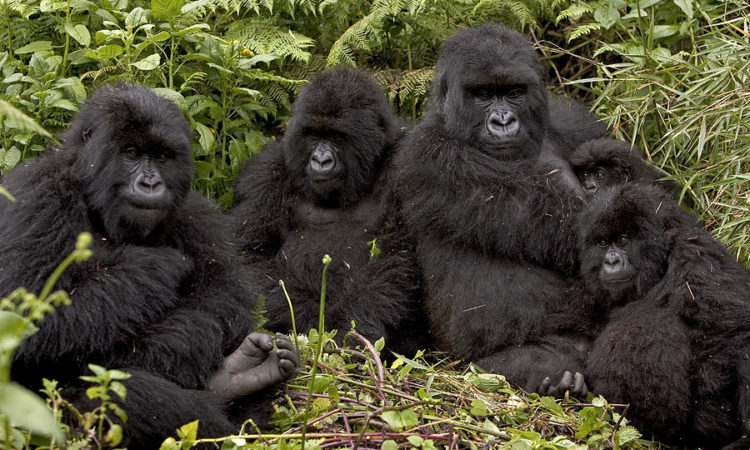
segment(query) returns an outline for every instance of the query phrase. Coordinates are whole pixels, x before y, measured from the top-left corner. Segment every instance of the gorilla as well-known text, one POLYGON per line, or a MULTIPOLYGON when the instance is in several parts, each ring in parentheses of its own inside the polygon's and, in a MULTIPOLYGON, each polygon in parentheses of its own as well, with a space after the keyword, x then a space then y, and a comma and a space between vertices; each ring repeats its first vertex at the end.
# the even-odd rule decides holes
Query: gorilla
MULTIPOLYGON (((602 188, 633 182, 642 182, 646 183, 657 182, 662 176, 657 170, 642 159, 639 148, 631 146, 628 142, 612 139, 596 139, 587 142, 578 147, 570 157, 570 162, 577 177, 588 195, 592 195, 602 188)), ((671 181, 662 181, 658 184, 671 191, 676 191, 677 187, 671 181)))
MULTIPOLYGON (((638 428, 670 443, 708 448, 729 444, 747 432, 750 424, 750 274, 688 214, 682 211, 670 197, 655 185, 630 184, 607 190, 595 197, 580 219, 580 273, 583 289, 571 306, 569 325, 587 328, 593 341, 587 363, 586 376, 590 389, 613 402, 630 404, 627 415, 638 428)), ((738 448, 748 448, 748 439, 731 444, 738 448)))
MULTIPOLYGON (((423 273, 423 298, 433 334, 438 346, 458 357, 476 362, 484 368, 505 374, 508 380, 535 392, 549 375, 556 381, 544 384, 544 390, 554 392, 560 387, 582 394, 585 390, 582 372, 586 341, 547 333, 544 325, 550 312, 563 306, 576 266, 576 217, 583 204, 580 186, 571 170, 538 170, 544 154, 560 158, 573 152, 564 141, 557 139, 549 114, 550 109, 538 59, 530 43, 522 35, 496 24, 463 30, 445 41, 440 54, 429 106, 418 126, 404 138, 396 158, 395 182, 406 225, 416 242, 418 260, 423 273)), ((577 117, 557 118, 556 123, 575 123, 577 117)))
POLYGON ((247 164, 236 183, 234 214, 237 218, 240 245, 248 264, 248 277, 263 288, 258 292, 266 299, 269 319, 266 325, 271 330, 288 331, 292 326, 289 308, 278 282, 283 279, 292 302, 297 327, 302 330, 317 327, 321 285, 322 258, 327 252, 333 258, 327 277, 325 324, 327 328, 340 330, 339 340, 354 321, 359 334, 374 340, 384 336, 389 349, 407 353, 418 350, 420 333, 418 301, 419 277, 412 245, 401 231, 397 208, 389 188, 390 164, 394 146, 403 133, 401 123, 394 114, 381 88, 369 74, 351 69, 337 69, 317 74, 301 92, 293 107, 293 114, 283 139, 269 146, 247 164))
POLYGON ((0 297, 21 286, 38 293, 60 260, 73 249, 78 233, 88 230, 93 236, 93 257, 86 263, 70 266, 56 285, 70 294, 72 305, 60 307, 41 324, 37 333, 24 341, 13 358, 13 377, 31 389, 39 389, 42 376, 57 379, 66 389, 62 393, 83 408, 88 408, 84 387, 78 378, 90 363, 125 370, 133 375, 126 383, 127 399, 113 396, 128 413, 124 445, 131 449, 156 448, 181 425, 199 418, 201 436, 224 436, 237 430, 234 419, 240 420, 268 406, 262 391, 294 374, 299 358, 290 342, 278 334, 275 338, 252 332, 250 292, 240 282, 230 227, 209 202, 189 190, 193 172, 189 128, 178 106, 144 88, 124 85, 102 88, 84 103, 64 137, 62 149, 52 149, 35 161, 24 163, 7 174, 4 185, 18 200, 5 206, 0 221, 0 297))

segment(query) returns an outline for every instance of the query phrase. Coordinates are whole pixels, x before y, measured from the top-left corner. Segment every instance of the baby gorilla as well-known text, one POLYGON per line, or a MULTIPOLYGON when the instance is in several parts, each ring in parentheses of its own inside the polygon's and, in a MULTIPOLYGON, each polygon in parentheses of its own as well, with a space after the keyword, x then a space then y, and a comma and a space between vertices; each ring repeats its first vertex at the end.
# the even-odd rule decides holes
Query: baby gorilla
MULTIPOLYGON (((587 194, 592 195, 604 188, 632 182, 655 182, 662 177, 657 169, 651 166, 642 159, 639 149, 624 141, 606 138, 590 140, 578 147, 570 158, 571 165, 583 188, 587 194)), ((676 186, 672 182, 662 181, 660 185, 670 190, 677 190, 676 186)))
MULTIPOLYGON (((571 314, 570 324, 587 328, 593 341, 587 364, 586 375, 590 389, 613 402, 631 404, 627 414, 635 425, 663 440, 693 447, 726 445, 742 435, 750 417, 750 274, 690 216, 679 209, 665 193, 655 186, 634 184, 603 191, 581 216, 581 266, 582 294, 571 297, 583 300, 571 314), (581 313, 588 319, 581 324, 581 313)), ((737 441, 734 445, 747 447, 748 441, 737 441)))
POLYGON ((283 139, 271 145, 250 161, 237 181, 235 214, 240 224, 238 235, 248 261, 248 277, 264 287, 257 293, 266 297, 270 329, 284 331, 291 330, 290 310, 277 281, 284 280, 293 304, 297 327, 302 330, 317 327, 323 255, 329 253, 333 261, 328 271, 325 326, 339 330, 340 339, 355 321, 357 331, 372 340, 385 336, 389 349, 410 353, 418 349, 414 337, 419 337, 417 292, 419 287, 416 264, 410 245, 401 234, 396 206, 390 193, 388 180, 391 154, 402 129, 379 85, 366 73, 348 69, 340 69, 318 74, 302 91, 294 105, 293 115, 283 139))
POLYGON ((18 200, 4 205, 0 221, 0 298, 21 286, 38 293, 63 256, 72 250, 78 233, 88 230, 94 237, 91 261, 68 268, 56 285, 70 294, 72 304, 59 308, 40 325, 38 332, 24 341, 13 358, 13 377, 32 390, 40 389, 42 377, 57 379, 65 389, 63 393, 85 411, 97 406, 88 400, 79 378, 91 363, 130 372, 125 400, 113 395, 128 414, 124 445, 131 449, 155 448, 183 424, 200 419, 200 436, 224 436, 237 430, 234 420, 244 421, 253 409, 266 409, 268 401, 252 395, 293 375, 299 359, 289 340, 277 334, 275 350, 272 337, 252 332, 250 293, 239 282, 230 229, 225 220, 207 200, 189 190, 193 173, 190 129, 177 105, 139 86, 104 87, 84 103, 64 138, 63 149, 52 149, 37 160, 20 165, 7 175, 4 185, 18 200))

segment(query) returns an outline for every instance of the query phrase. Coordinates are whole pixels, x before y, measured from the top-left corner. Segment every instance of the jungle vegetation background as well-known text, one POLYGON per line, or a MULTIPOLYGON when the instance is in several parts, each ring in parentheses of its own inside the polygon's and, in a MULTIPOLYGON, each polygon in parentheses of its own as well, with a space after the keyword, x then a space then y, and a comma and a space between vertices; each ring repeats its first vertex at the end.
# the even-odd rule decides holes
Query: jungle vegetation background
POLYGON ((2 173, 57 142, 23 117, 28 116, 55 137, 66 127, 81 101, 99 85, 121 81, 144 84, 179 103, 194 129, 195 187, 226 207, 231 204, 231 187, 241 165, 284 130, 295 95, 311 75, 330 66, 349 65, 374 71, 399 113, 417 121, 424 105, 442 40, 463 27, 498 21, 518 30, 535 42, 546 68, 550 90, 584 102, 609 123, 612 136, 640 145, 648 159, 683 186, 683 201, 744 264, 750 265, 750 73, 750 6, 743 0, 151 0, 0 0, 0 169, 2 173))
MULTIPOLYGON (((56 143, 83 99, 100 85, 120 81, 147 85, 180 105, 194 130, 195 187, 227 208, 232 202, 232 184, 242 164, 283 132, 295 96, 311 75, 327 67, 349 65, 373 71, 400 115, 417 121, 424 106, 442 40, 463 27, 498 21, 522 32, 537 45, 551 91, 584 102, 609 124, 611 136, 638 144, 646 158, 683 186, 681 200, 746 266, 750 265, 750 7, 745 0, 35 0, 0 0, 0 175, 56 143)), ((383 343, 361 340, 359 350, 338 349, 323 331, 311 330, 298 341, 305 365, 276 406, 275 423, 284 435, 261 435, 248 423, 239 437, 221 440, 223 449, 270 449, 375 446, 379 448, 491 448, 506 444, 515 449, 610 448, 658 448, 623 420, 624 405, 610 405, 600 396, 583 403, 540 396, 511 389, 500 375, 485 374, 434 355, 406 355, 385 366, 378 355, 383 343)), ((70 301, 64 292, 51 293, 55 274, 39 297, 20 290, 0 302, 0 442, 7 448, 101 448, 118 446, 123 431, 111 418, 124 414, 111 399, 125 394, 123 372, 92 366, 90 396, 102 404, 94 411, 78 413, 73 425, 61 423, 62 411, 68 407, 54 382, 45 383, 44 399, 9 380, 12 353, 52 308, 70 301)), ((184 426, 163 448, 178 449, 194 446, 199 423, 184 426)), ((60 267, 88 256, 83 243, 60 267)))

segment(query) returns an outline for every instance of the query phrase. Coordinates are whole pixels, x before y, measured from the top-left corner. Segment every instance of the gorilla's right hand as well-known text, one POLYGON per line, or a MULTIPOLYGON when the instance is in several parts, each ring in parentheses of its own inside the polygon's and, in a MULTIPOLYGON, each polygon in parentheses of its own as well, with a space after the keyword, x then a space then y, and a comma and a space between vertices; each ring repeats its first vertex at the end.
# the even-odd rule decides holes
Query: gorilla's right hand
POLYGON ((563 398, 567 391, 572 396, 581 400, 585 400, 588 393, 588 389, 582 373, 576 372, 574 376, 570 371, 565 371, 560 380, 556 384, 552 384, 551 377, 546 377, 539 388, 538 393, 542 395, 563 398))
POLYGON ((275 337, 276 345, 274 350, 274 341, 271 336, 261 333, 250 333, 233 353, 226 357, 222 365, 212 377, 208 384, 208 389, 214 392, 228 402, 251 394, 290 378, 296 371, 299 365, 299 356, 292 343, 283 334, 277 333, 275 337))

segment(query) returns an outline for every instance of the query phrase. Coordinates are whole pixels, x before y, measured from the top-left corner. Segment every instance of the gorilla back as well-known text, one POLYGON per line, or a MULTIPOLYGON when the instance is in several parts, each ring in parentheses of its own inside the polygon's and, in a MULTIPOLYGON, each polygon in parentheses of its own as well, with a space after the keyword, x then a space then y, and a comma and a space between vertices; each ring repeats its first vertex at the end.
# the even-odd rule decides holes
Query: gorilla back
POLYGON ((129 417, 125 431, 128 448, 154 448, 183 424, 199 418, 201 435, 216 436, 230 433, 235 429, 224 409, 223 399, 204 389, 212 374, 220 368, 225 356, 238 347, 251 328, 247 291, 237 281, 230 230, 211 203, 189 191, 193 169, 189 142, 192 133, 177 106, 141 87, 103 87, 83 105, 64 138, 63 149, 52 149, 37 160, 24 163, 6 175, 5 186, 19 201, 6 206, 0 220, 0 297, 21 286, 38 293, 63 256, 72 250, 78 233, 86 230, 94 235, 93 256, 88 262, 70 267, 58 281, 57 287, 69 292, 73 304, 59 308, 42 323, 38 333, 25 340, 14 357, 13 377, 34 390, 40 386, 41 376, 58 379, 65 388, 64 395, 86 408, 90 407, 78 378, 90 363, 126 370, 134 376, 125 383, 128 390, 123 406, 129 417))
POLYGON ((560 178, 560 173, 538 174, 535 166, 543 149, 558 155, 570 154, 548 138, 549 125, 548 102, 535 52, 524 37, 502 26, 490 25, 460 31, 444 43, 437 65, 437 76, 433 84, 430 105, 421 123, 404 140, 396 161, 397 191, 403 202, 403 214, 411 234, 418 241, 417 253, 423 272, 426 309, 438 344, 461 358, 477 360, 486 368, 502 372, 511 380, 535 391, 545 377, 581 367, 573 347, 563 342, 550 343, 541 330, 547 311, 564 302, 568 276, 575 268, 574 214, 582 203, 566 180, 575 180, 571 172, 560 178), (533 359, 507 349, 524 344, 532 345, 533 359))

